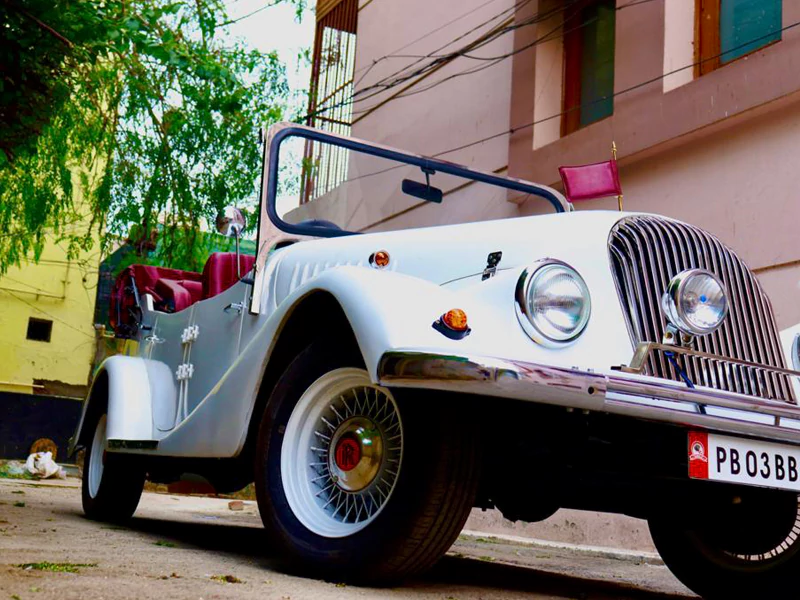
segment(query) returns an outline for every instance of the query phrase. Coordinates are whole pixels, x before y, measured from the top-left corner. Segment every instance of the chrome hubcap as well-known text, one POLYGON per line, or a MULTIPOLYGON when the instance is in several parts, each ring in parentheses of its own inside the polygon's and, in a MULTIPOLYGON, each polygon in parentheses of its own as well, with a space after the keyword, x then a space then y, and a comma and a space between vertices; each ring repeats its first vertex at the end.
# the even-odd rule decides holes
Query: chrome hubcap
POLYGON ((288 504, 297 518, 310 530, 325 537, 344 537, 363 529, 381 512, 394 490, 402 460, 403 436, 402 425, 395 401, 388 390, 371 383, 366 372, 360 369, 345 368, 330 372, 313 383, 299 400, 287 424, 282 446, 281 473, 288 504))
POLYGON ((343 422, 336 430, 332 438, 330 447, 334 450, 328 453, 328 468, 331 475, 331 480, 341 489, 350 492, 361 491, 370 485, 376 478, 383 464, 384 455, 383 448, 383 438, 378 424, 366 418, 360 417, 353 417, 343 422))

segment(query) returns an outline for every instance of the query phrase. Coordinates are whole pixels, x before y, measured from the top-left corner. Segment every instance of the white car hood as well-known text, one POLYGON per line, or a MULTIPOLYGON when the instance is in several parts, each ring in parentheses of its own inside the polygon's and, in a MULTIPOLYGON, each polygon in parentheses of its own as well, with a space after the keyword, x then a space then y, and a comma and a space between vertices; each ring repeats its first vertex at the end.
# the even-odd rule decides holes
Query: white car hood
POLYGON ((608 257, 607 241, 610 230, 619 219, 630 214, 610 211, 586 211, 535 216, 522 218, 358 235, 301 242, 280 250, 273 280, 278 301, 300 285, 327 269, 345 265, 368 266, 370 254, 382 250, 390 254, 390 264, 386 269, 426 280, 439 285, 454 283, 484 272, 490 252, 502 252, 499 271, 529 264, 538 259, 549 257, 561 259, 578 268, 582 257, 601 257, 607 273, 608 257))

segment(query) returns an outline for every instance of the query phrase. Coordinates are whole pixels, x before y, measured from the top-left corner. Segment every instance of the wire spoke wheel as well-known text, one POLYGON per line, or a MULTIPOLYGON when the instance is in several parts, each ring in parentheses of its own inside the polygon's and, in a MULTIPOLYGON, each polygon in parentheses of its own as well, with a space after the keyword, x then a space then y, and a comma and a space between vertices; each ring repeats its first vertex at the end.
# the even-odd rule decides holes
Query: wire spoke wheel
POLYGON ((792 582, 798 581, 798 562, 800 558, 800 497, 795 493, 770 490, 742 488, 724 496, 705 506, 697 505, 695 515, 685 514, 680 518, 650 519, 650 530, 655 545, 668 567, 684 584, 703 597, 722 598, 783 597, 782 590, 792 582))
POLYGON ((388 389, 372 384, 365 370, 353 368, 340 368, 327 373, 315 381, 298 400, 287 423, 281 450, 281 477, 287 501, 296 518, 312 532, 327 538, 347 537, 363 529, 379 515, 390 499, 397 483, 403 459, 403 427, 397 405, 388 389))
MULTIPOLYGON (((757 524, 742 542, 727 540, 723 543, 722 552, 730 558, 744 566, 753 566, 757 567, 782 560, 785 555, 796 553, 800 547, 797 542, 800 537, 800 496, 787 499, 780 508, 773 509, 771 518, 758 520, 755 516, 750 520, 757 524)), ((765 507, 764 513, 770 514, 765 507)))
POLYGON ((260 516, 271 540, 278 546, 280 559, 287 566, 323 579, 373 585, 394 583, 430 567, 451 547, 464 525, 475 501, 480 472, 480 448, 469 402, 456 402, 431 391, 410 392, 386 388, 372 382, 355 343, 342 336, 316 339, 297 355, 284 370, 270 394, 260 423, 255 458, 255 484, 260 516))

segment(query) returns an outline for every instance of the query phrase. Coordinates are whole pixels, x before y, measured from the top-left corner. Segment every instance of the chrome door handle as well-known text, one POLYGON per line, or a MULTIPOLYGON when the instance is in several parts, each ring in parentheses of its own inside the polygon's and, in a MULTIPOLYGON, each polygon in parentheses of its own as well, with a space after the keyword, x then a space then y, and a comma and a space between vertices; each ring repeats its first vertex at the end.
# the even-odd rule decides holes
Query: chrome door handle
POLYGON ((223 310, 227 313, 231 310, 235 310, 238 312, 237 313, 241 314, 244 309, 244 303, 231 303, 226 306, 223 310))

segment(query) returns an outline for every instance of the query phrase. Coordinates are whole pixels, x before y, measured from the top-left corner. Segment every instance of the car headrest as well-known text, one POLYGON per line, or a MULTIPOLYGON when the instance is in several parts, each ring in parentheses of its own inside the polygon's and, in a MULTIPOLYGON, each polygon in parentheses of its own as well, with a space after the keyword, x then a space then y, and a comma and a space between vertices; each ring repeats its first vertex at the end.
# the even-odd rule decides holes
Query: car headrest
MULTIPOLYGON (((233 285, 238 281, 235 253, 213 253, 209 257, 204 267, 202 276, 203 298, 209 298, 221 293, 233 285)), ((240 270, 242 277, 251 270, 255 262, 255 257, 250 255, 240 255, 240 270)))

